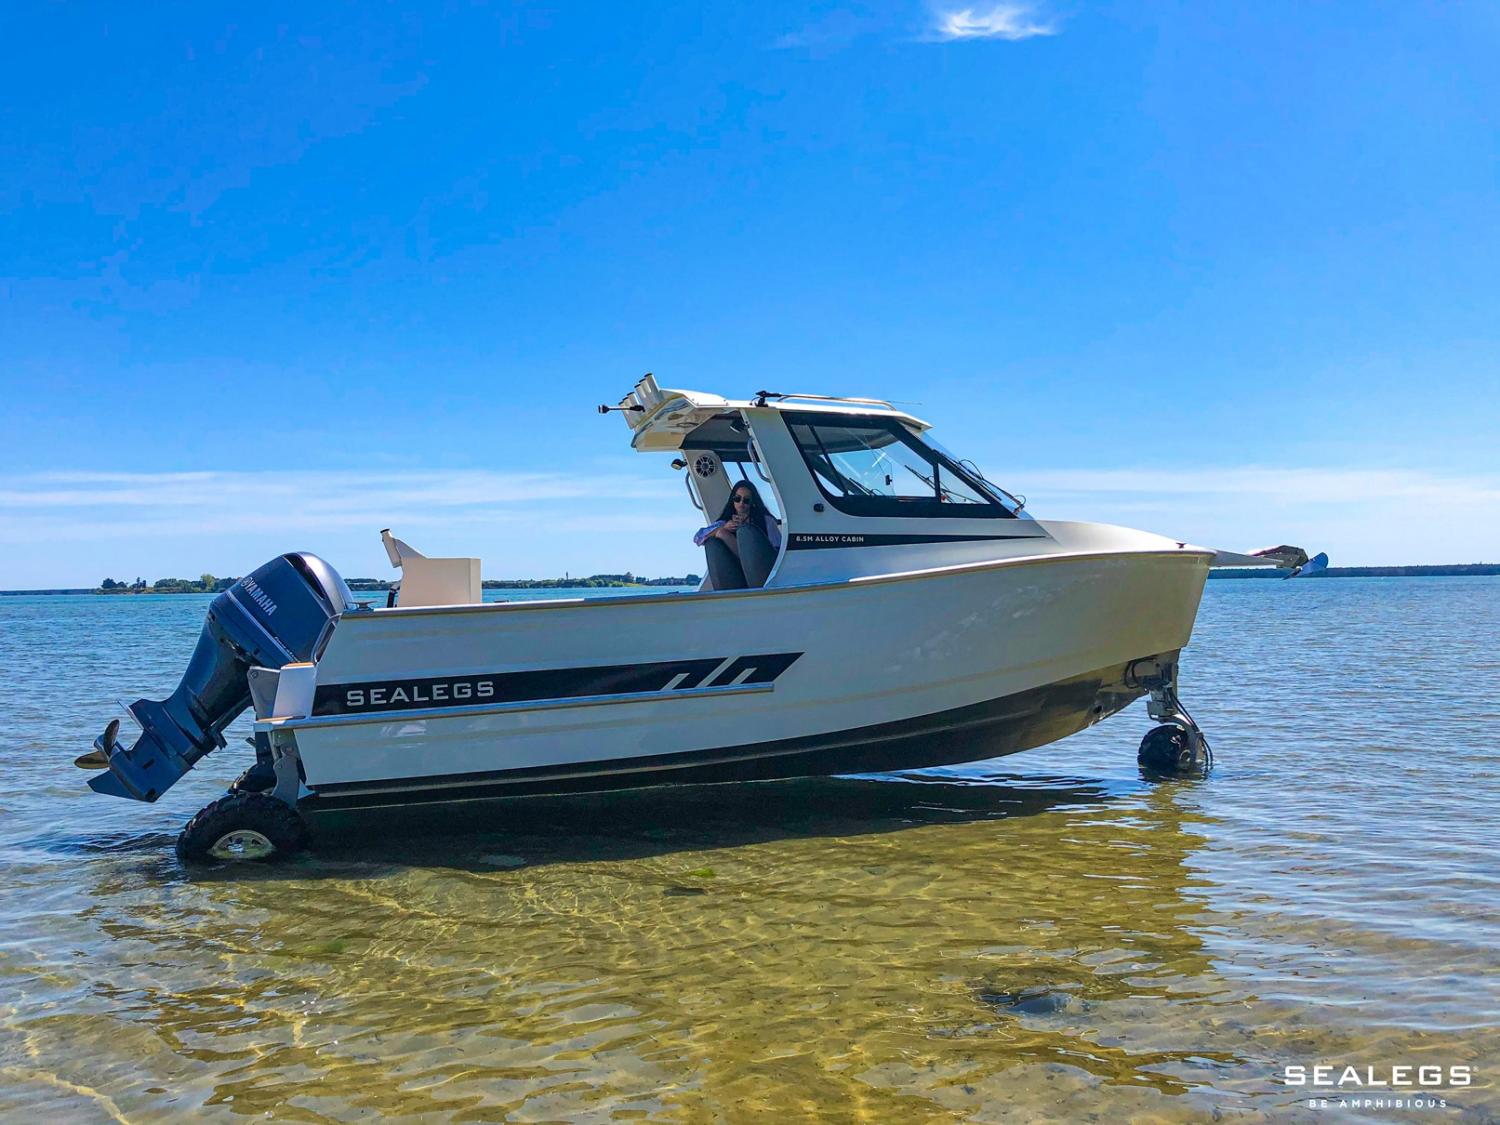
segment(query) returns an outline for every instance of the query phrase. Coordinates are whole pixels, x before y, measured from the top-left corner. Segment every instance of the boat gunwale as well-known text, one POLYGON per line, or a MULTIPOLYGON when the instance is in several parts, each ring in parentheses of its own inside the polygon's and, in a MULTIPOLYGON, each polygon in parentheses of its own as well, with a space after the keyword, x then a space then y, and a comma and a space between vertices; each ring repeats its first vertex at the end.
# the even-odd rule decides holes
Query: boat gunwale
POLYGON ((340 622, 394 617, 528 611, 586 606, 659 605, 671 602, 753 598, 827 590, 843 590, 883 584, 1055 562, 1088 561, 1115 558, 1199 558, 1210 564, 1215 551, 1185 545, 1174 550, 1165 548, 1110 550, 1027 555, 1001 559, 990 559, 828 581, 726 591, 713 590, 651 594, 613 595, 589 598, 567 598, 436 606, 387 607, 343 613, 340 622))

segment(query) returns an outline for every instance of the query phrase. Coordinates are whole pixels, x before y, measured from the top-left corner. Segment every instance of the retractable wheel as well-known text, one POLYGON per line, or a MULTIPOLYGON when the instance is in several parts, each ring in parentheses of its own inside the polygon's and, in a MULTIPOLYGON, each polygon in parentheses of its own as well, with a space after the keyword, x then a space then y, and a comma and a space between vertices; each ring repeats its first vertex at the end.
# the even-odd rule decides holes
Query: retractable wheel
POLYGON ((1138 764, 1149 772, 1165 776, 1195 776, 1204 772, 1205 760, 1198 750, 1199 739, 1195 739, 1189 729, 1175 722, 1154 727, 1142 740, 1138 754, 1138 764))
POLYGON ((284 802, 264 794, 251 792, 233 792, 208 805, 193 817, 182 830, 176 845, 177 855, 185 863, 220 861, 266 861, 283 859, 301 850, 307 843, 307 828, 299 814, 284 802))

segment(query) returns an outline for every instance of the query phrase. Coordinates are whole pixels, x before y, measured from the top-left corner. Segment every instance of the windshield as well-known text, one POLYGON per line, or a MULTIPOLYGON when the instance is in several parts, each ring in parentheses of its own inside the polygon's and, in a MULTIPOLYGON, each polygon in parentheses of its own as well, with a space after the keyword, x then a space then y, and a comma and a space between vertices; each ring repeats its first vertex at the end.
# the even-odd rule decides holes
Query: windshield
POLYGON ((1025 505, 1025 498, 1012 493, 989 480, 972 460, 960 458, 932 436, 931 430, 922 434, 922 440, 932 448, 968 471, 970 476, 991 496, 1021 518, 1032 518, 1022 510, 1025 505))
POLYGON ((852 514, 899 516, 944 516, 952 518, 989 518, 1014 516, 1015 509, 973 472, 928 444, 894 419, 786 412, 785 421, 821 491, 837 507, 852 514))

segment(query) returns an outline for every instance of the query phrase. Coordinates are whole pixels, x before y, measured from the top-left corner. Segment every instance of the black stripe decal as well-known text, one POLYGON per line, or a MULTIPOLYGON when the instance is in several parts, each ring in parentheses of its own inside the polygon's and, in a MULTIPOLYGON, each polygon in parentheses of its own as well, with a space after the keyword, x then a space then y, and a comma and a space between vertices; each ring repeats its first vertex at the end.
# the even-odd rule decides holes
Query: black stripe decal
POLYGON ((774 682, 786 669, 800 657, 802 653, 784 653, 742 657, 732 663, 709 682, 710 687, 725 686, 733 683, 748 669, 751 673, 739 682, 750 684, 761 684, 774 682))
MULTIPOLYGON (((312 714, 318 716, 395 712, 424 709, 660 692, 671 684, 674 691, 699 687, 728 657, 456 676, 399 679, 321 685, 316 689, 312 714)), ((738 658, 707 686, 720 686, 749 667, 754 669, 747 683, 762 684, 771 683, 802 654, 785 653, 738 658)))
POLYGON ((788 550, 826 549, 931 544, 1040 538, 1032 535, 996 535, 980 534, 958 535, 926 534, 903 534, 831 533, 825 534, 796 533, 789 535, 788 550))

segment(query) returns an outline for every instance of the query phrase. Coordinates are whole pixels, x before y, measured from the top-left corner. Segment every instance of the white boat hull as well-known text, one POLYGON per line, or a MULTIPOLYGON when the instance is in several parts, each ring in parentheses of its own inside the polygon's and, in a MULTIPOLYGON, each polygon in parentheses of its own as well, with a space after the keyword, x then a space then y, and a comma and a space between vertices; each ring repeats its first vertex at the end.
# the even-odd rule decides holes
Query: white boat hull
POLYGON ((703 595, 666 595, 346 614, 319 663, 314 714, 274 725, 295 738, 311 806, 346 807, 683 782, 905 769, 988 758, 1045 744, 1100 720, 1145 692, 1127 674, 1131 661, 1175 654, 1189 639, 1210 561, 1207 552, 1178 548, 1038 556, 821 585, 703 595))

